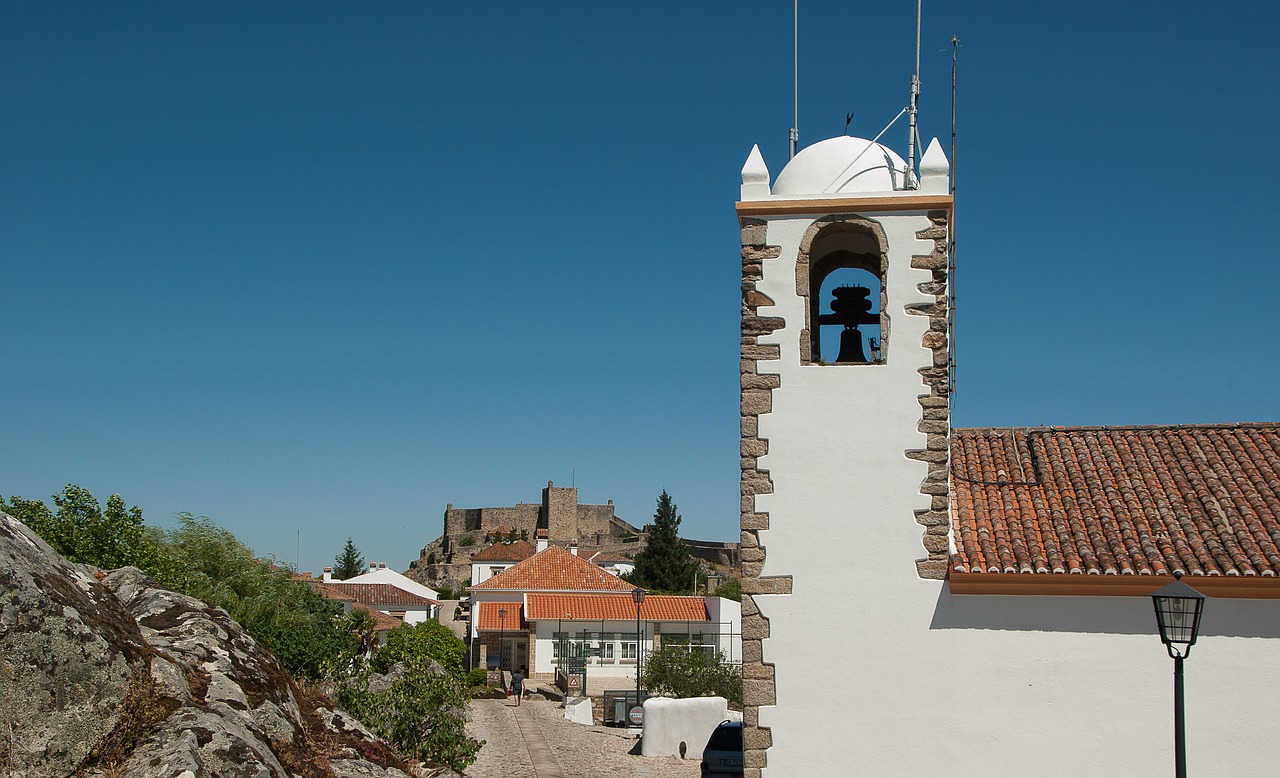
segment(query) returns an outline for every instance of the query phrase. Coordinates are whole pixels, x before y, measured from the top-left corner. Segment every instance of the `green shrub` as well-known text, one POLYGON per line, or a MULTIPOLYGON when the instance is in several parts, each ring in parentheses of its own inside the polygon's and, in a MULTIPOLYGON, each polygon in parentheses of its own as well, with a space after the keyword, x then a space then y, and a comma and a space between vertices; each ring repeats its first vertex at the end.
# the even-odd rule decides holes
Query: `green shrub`
POLYGON ((701 650, 689 650, 684 644, 663 645, 659 650, 650 653, 644 658, 641 671, 644 686, 651 691, 679 698, 710 696, 722 696, 735 703, 742 703, 742 681, 740 668, 725 661, 722 654, 713 655, 701 650))
POLYGON ((484 686, 488 685, 487 671, 483 668, 474 668, 468 673, 467 680, 467 685, 471 687, 484 686))
POLYGON ((469 547, 474 545, 476 541, 474 537, 469 535, 465 535, 459 539, 458 544, 459 546, 464 548, 469 547))
POLYGON ((337 687, 336 695, 339 703, 377 735, 412 758, 448 766, 459 773, 473 763, 484 742, 466 736, 463 711, 468 698, 458 680, 450 674, 433 670, 427 657, 414 656, 403 663, 404 672, 383 691, 370 691, 369 684, 373 671, 368 666, 337 687))
POLYGON ((741 602, 741 585, 739 579, 730 579, 724 583, 720 584, 713 593, 713 596, 721 597, 735 601, 741 602))
POLYGON ((371 663, 376 672, 384 673, 397 663, 411 660, 436 661, 460 683, 464 676, 463 662, 466 651, 465 644, 447 627, 435 620, 430 620, 414 624, 407 624, 389 631, 386 642, 376 653, 371 663))

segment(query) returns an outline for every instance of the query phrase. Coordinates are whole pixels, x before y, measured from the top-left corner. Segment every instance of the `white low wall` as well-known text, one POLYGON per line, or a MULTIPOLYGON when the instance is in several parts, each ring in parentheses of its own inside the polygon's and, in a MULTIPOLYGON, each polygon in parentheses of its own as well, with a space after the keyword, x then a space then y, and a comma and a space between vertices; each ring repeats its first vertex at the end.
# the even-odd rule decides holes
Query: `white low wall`
POLYGON ((587 698, 583 698, 574 702, 566 702, 564 709, 565 711, 565 719, 572 722, 589 726, 593 725, 593 712, 591 699, 587 698))
POLYGON ((641 756, 682 756, 679 745, 685 744, 684 759, 701 759, 703 751, 711 734, 719 724, 729 718, 726 699, 722 697, 710 697, 675 699, 658 697, 646 700, 643 705, 644 709, 643 731, 641 745, 641 756))

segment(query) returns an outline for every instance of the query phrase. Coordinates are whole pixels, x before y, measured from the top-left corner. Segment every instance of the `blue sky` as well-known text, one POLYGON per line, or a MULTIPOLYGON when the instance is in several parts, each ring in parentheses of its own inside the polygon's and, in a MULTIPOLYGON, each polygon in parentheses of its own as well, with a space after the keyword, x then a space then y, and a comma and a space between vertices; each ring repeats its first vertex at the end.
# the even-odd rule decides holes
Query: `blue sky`
MULTIPOLYGON (((578 485, 582 502, 614 500, 621 517, 643 524, 664 487, 678 503, 690 537, 737 539, 738 172, 756 142, 775 177, 784 164, 791 116, 791 3, 724 3, 0 3, 0 277, 3 281, 0 494, 45 498, 69 481, 143 507, 150 521, 168 525, 178 510, 210 516, 262 553, 318 570, 352 537, 368 558, 402 569, 441 531, 443 508, 535 502, 547 480, 578 485)), ((1227 422, 1276 419, 1278 269, 1273 231, 1280 166, 1271 147, 1280 102, 1271 57, 1274 5, 1070 3, 924 4, 921 129, 949 146, 950 36, 960 37, 957 193, 957 426, 1227 422)), ((913 58, 914 4, 801 3, 801 146, 844 132, 873 136, 904 106, 913 58)), ((897 124, 884 139, 905 156, 906 125, 897 124)))

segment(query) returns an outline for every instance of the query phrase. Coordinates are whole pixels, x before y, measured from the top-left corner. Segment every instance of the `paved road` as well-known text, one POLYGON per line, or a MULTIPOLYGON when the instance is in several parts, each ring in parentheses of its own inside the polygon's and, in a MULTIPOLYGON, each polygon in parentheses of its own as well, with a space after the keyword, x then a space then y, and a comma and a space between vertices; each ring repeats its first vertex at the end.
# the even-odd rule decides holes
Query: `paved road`
POLYGON ((624 776, 638 778, 696 778, 699 774, 698 762, 670 758, 632 756, 629 752, 636 746, 636 739, 623 730, 600 726, 586 727, 565 720, 559 703, 531 698, 518 708, 506 700, 473 700, 469 705, 467 730, 470 735, 487 741, 476 761, 465 773, 470 778, 593 778, 624 776))

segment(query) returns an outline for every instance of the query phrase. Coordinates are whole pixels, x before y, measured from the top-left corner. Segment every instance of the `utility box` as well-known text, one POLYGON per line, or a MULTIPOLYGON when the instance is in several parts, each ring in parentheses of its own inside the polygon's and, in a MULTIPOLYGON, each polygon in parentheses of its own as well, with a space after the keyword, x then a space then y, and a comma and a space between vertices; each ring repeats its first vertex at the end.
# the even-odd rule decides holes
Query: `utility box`
POLYGON ((609 690, 604 692, 603 723, 612 726, 629 726, 633 724, 637 725, 641 722, 633 722, 631 714, 633 709, 642 706, 644 701, 651 696, 647 691, 641 690, 639 697, 634 689, 628 690, 609 690))

